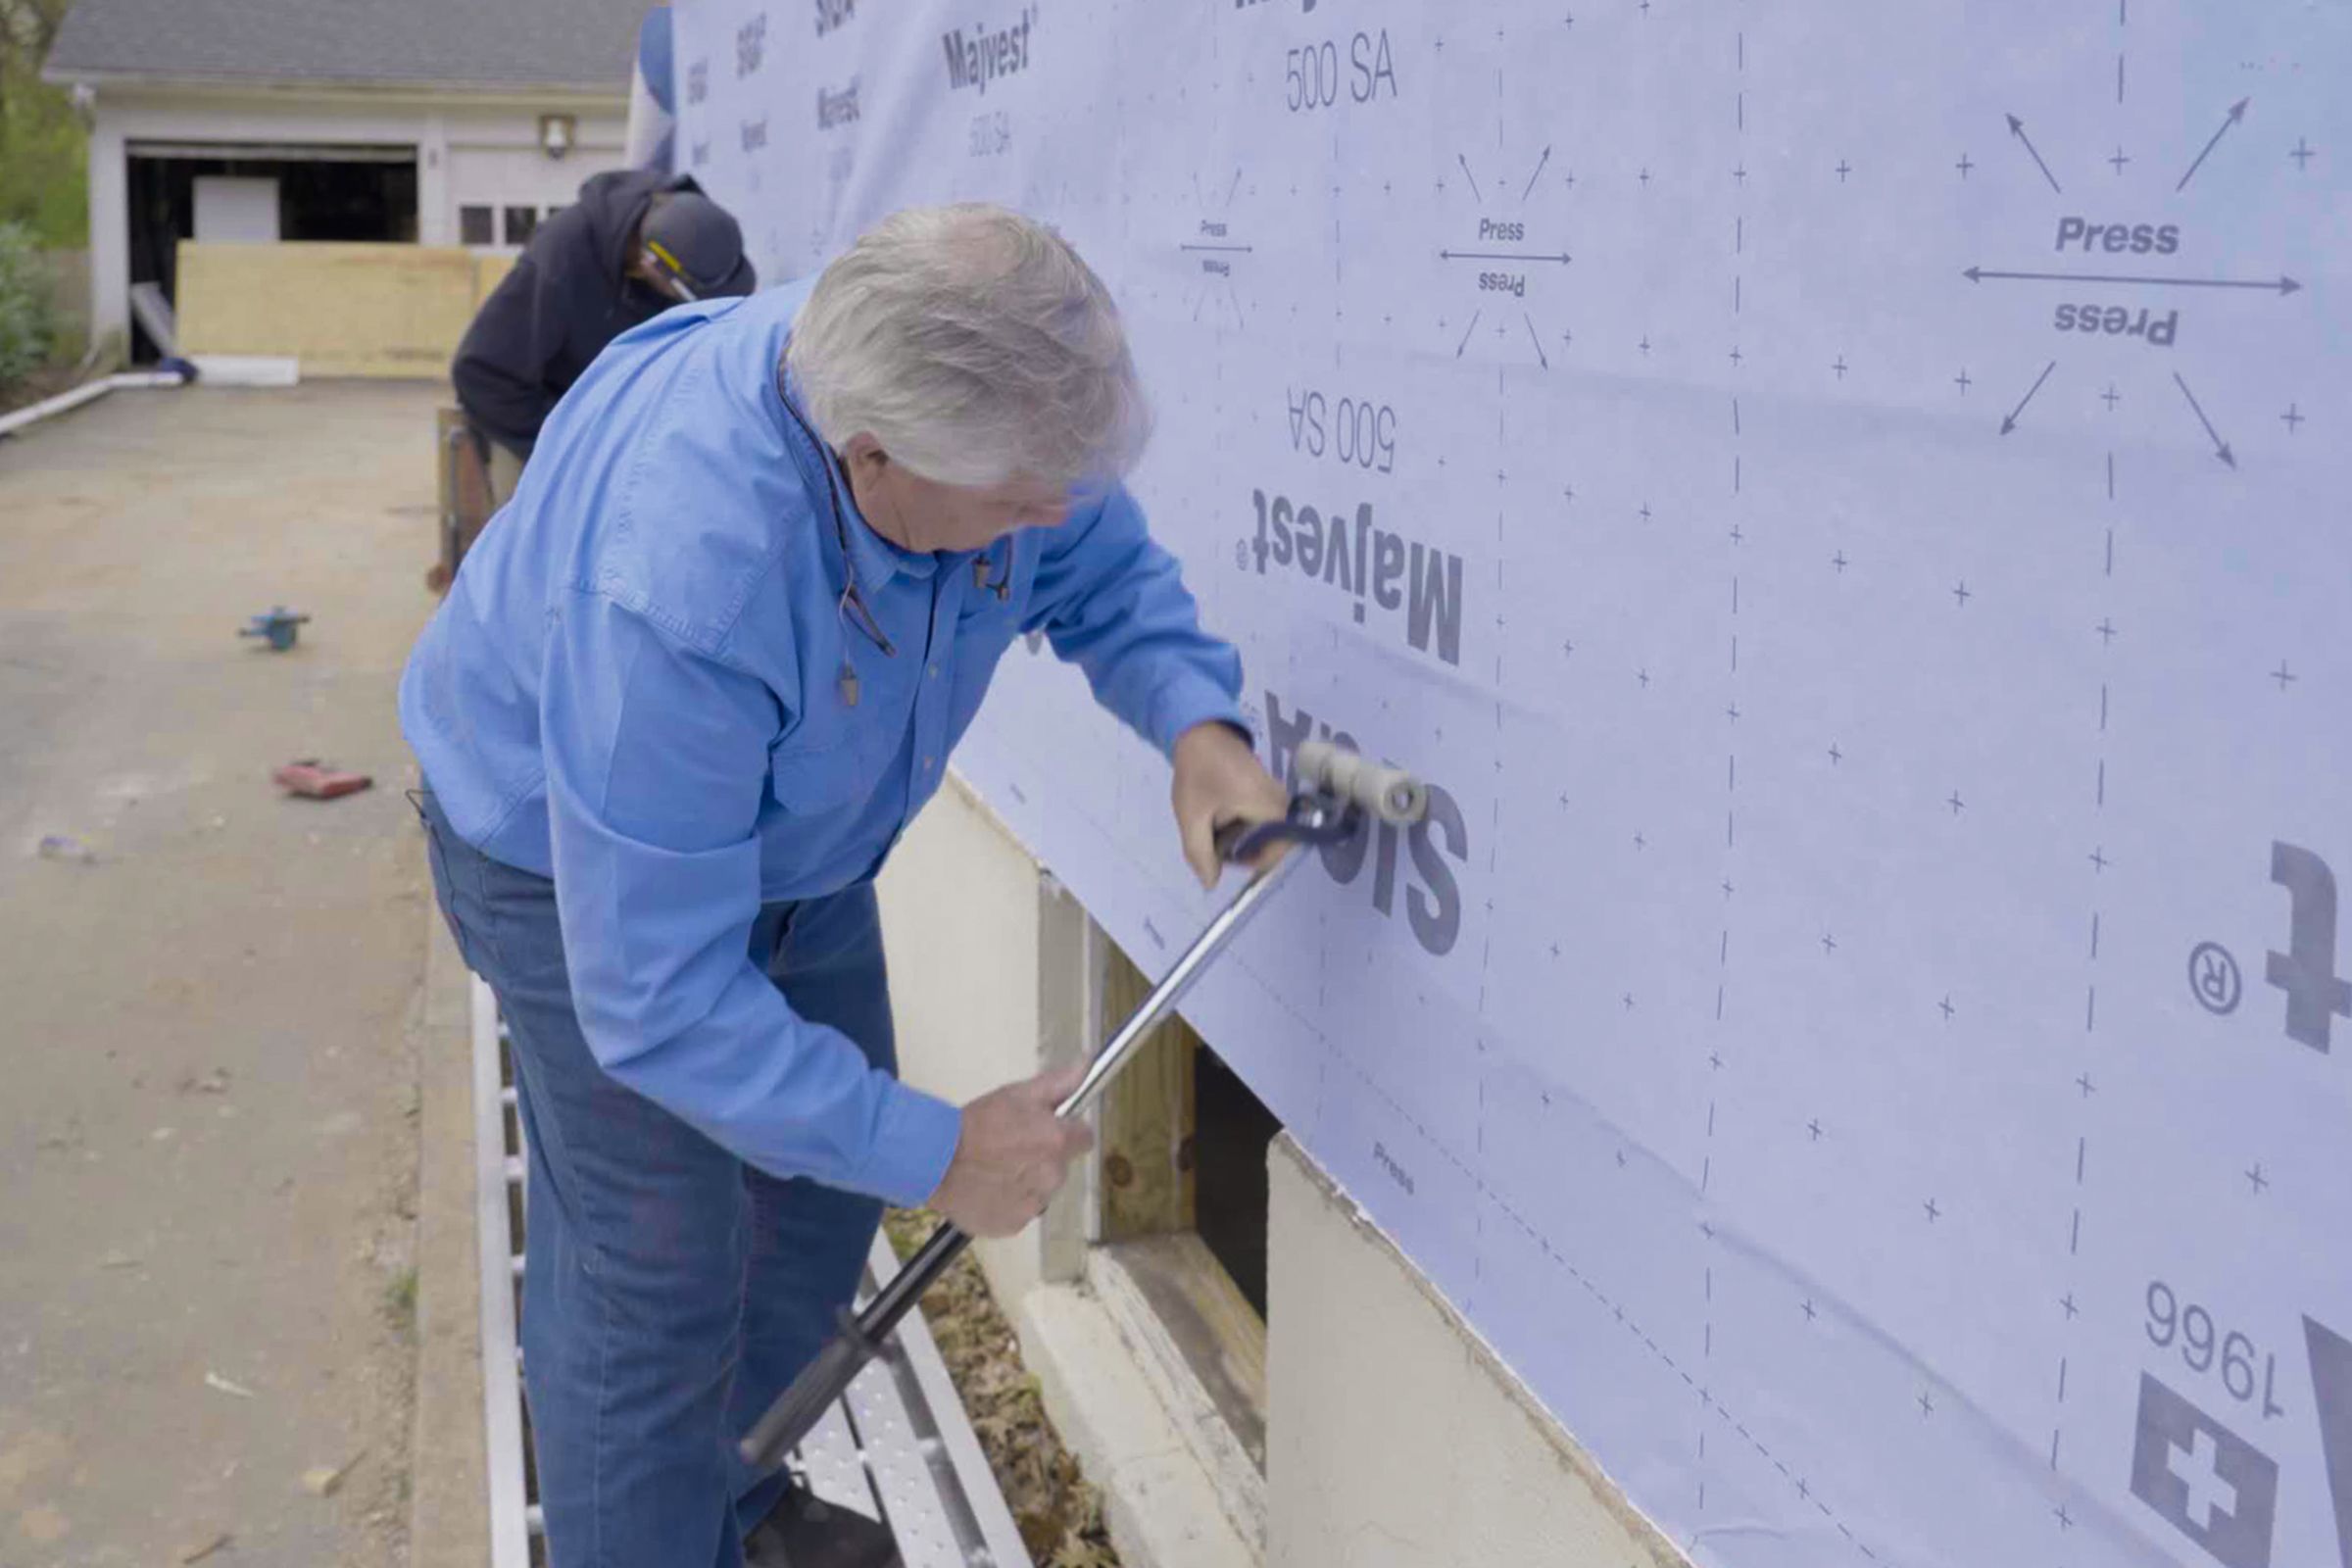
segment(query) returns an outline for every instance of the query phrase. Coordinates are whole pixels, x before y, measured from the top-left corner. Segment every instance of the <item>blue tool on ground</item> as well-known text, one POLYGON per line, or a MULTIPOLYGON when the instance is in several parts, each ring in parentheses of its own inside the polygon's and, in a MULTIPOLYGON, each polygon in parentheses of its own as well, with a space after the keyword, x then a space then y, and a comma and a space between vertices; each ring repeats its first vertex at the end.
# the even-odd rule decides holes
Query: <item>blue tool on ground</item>
MULTIPOLYGON (((1298 747, 1289 810, 1281 821, 1225 825, 1215 836, 1220 858, 1229 863, 1254 863, 1267 849, 1284 852, 1256 868, 1244 890, 1216 915, 1122 1027, 1094 1056, 1082 1081, 1055 1109, 1064 1120, 1079 1115, 1132 1057, 1143 1040, 1304 858, 1298 849, 1345 842, 1365 829, 1367 816, 1401 825, 1421 821, 1427 810, 1427 789, 1401 769, 1373 764, 1348 748, 1314 740, 1298 747)), ((772 1469, 806 1437, 865 1365, 883 1352, 887 1338, 923 1294, 970 1244, 971 1238, 954 1224, 943 1224, 859 1313, 842 1312, 839 1334, 773 1403, 737 1447, 743 1459, 757 1469, 772 1469)))
POLYGON ((293 612, 282 606, 275 606, 266 612, 254 614, 247 625, 239 630, 239 636, 264 639, 272 651, 283 652, 293 648, 298 640, 299 626, 313 618, 306 613, 293 612))

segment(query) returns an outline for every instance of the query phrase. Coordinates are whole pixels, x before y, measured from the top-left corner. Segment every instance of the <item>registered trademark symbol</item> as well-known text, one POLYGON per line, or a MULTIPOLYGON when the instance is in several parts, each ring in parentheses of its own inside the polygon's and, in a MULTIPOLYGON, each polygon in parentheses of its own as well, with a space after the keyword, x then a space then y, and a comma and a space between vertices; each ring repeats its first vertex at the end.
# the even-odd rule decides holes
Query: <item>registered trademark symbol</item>
POLYGON ((2226 948, 2215 942, 2203 942, 2192 951, 2189 960, 2189 978, 2192 991, 2201 1006, 2216 1015, 2227 1015, 2236 1010, 2242 996, 2242 976, 2238 963, 2226 948))

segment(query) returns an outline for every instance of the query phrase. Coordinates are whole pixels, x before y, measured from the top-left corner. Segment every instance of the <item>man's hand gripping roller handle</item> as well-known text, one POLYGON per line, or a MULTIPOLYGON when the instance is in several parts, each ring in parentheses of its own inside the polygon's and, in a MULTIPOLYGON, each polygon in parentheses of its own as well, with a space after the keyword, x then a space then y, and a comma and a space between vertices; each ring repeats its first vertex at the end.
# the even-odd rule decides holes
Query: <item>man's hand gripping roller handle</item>
MULTIPOLYGON (((1419 821, 1427 810, 1424 785, 1399 769, 1375 764, 1344 747, 1316 740, 1298 747, 1289 811, 1281 821, 1228 825, 1217 833, 1218 852, 1228 861, 1254 862, 1272 846, 1286 851, 1261 866, 1239 895, 1217 915, 1092 1061, 1084 1079, 1055 1109, 1064 1120, 1080 1115, 1126 1064, 1146 1035, 1173 1008, 1210 963, 1295 868, 1301 857, 1287 852, 1289 846, 1340 843, 1361 829, 1366 815, 1400 825, 1419 821)), ((865 1365, 878 1355, 898 1324, 970 1243, 970 1237, 953 1225, 943 1225, 858 1314, 844 1313, 840 1332, 777 1399, 739 1445, 743 1458, 758 1469, 773 1468, 806 1437, 865 1365)))

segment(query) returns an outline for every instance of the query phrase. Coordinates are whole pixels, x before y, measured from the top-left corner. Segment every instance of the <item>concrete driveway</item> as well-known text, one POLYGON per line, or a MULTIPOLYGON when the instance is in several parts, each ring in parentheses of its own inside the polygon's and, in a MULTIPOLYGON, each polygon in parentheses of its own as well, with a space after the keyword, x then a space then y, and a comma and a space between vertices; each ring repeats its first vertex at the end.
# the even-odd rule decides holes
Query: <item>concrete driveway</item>
POLYGON ((395 675, 433 603, 420 585, 432 539, 434 387, 332 383, 287 392, 122 392, 0 446, 0 1566, 183 1563, 372 1566, 406 1561, 415 1354, 418 1070, 415 1037, 429 904, 394 711, 395 675), (273 764, 310 755, 374 774, 374 791, 329 804, 282 798, 268 777, 273 764), (294 652, 274 656, 234 635, 245 617, 279 601, 315 615, 294 652))

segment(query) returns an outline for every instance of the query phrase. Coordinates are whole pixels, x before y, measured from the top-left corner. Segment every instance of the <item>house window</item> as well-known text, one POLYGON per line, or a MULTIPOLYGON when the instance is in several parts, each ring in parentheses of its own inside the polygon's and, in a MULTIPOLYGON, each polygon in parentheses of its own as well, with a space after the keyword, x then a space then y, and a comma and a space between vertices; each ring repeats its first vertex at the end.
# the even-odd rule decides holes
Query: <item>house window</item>
POLYGON ((564 210, 564 204, 556 204, 546 208, 543 215, 543 220, 552 220, 564 210))
POLYGON ((461 243, 467 246, 487 246, 495 243, 494 211, 490 206, 466 205, 460 208, 461 243))
POLYGON ((527 244, 536 228, 538 220, 537 210, 530 207, 511 207, 504 209, 505 244, 512 246, 519 246, 527 244))

